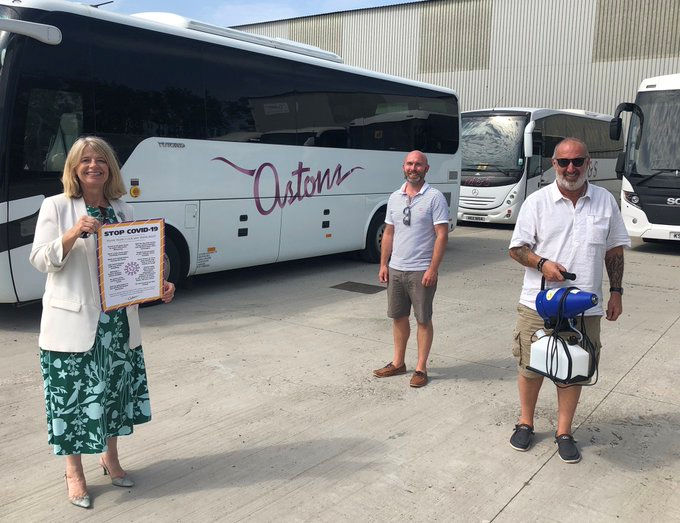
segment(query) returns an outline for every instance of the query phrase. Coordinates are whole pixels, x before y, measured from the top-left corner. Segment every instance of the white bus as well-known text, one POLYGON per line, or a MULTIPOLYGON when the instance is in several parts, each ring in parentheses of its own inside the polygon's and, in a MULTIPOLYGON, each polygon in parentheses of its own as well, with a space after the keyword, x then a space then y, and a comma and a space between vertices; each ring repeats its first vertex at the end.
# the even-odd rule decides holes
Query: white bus
POLYGON ((285 40, 260 37, 167 14, 124 16, 71 2, 31 0, 0 3, 0 302, 23 302, 41 297, 44 279, 27 263, 38 211, 44 198, 61 191, 60 176, 67 150, 79 135, 95 134, 110 142, 119 156, 130 202, 137 218, 165 218, 170 281, 184 276, 359 249, 367 260, 378 261, 387 197, 403 182, 401 166, 405 152, 417 148, 427 153, 431 166, 427 180, 446 195, 453 218, 457 210, 460 165, 458 100, 454 91, 346 66, 336 54, 285 40))
POLYGON ((620 191, 620 183, 616 176, 615 169, 617 155, 624 148, 621 140, 611 141, 609 134, 610 116, 577 110, 559 110, 540 108, 497 108, 486 110, 462 112, 462 175, 459 206, 457 218, 462 221, 515 224, 520 207, 527 196, 540 188, 553 182, 556 176, 551 161, 555 145, 565 137, 572 136, 583 139, 588 146, 592 160, 587 176, 589 181, 606 188, 618 199, 620 191))
POLYGON ((680 73, 643 80, 639 88, 635 103, 622 103, 617 107, 612 125, 612 137, 621 137, 622 122, 620 115, 623 111, 631 112, 626 151, 620 155, 616 170, 622 179, 621 200, 621 210, 629 235, 639 237, 645 241, 662 240, 680 241, 680 73))

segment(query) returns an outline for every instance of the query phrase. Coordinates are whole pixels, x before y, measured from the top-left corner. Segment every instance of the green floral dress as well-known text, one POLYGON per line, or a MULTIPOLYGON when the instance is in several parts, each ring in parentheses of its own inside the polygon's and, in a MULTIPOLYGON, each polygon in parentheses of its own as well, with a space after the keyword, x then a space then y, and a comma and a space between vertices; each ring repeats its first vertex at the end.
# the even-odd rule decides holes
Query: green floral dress
MULTIPOLYGON (((111 437, 132 434, 134 425, 144 423, 151 420, 149 396, 142 347, 129 348, 129 326, 125 308, 101 314, 93 347, 86 353, 70 353, 50 351, 41 347, 40 360, 43 378, 48 430, 48 442, 53 445, 55 454, 62 455, 100 453, 106 451, 106 440, 111 437)), ((87 213, 105 223, 116 223, 117 219, 112 208, 102 209, 87 206, 87 213)))

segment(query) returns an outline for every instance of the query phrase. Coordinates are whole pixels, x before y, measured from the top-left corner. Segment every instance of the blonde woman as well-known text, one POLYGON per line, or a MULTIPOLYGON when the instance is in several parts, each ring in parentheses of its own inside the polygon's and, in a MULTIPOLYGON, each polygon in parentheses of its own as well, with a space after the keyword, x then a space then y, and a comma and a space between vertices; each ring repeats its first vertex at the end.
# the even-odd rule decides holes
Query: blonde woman
MULTIPOLYGON (((96 137, 82 137, 73 144, 66 159, 62 180, 64 193, 44 200, 39 215, 30 260, 35 268, 47 274, 39 339, 41 368, 43 376, 49 440, 56 455, 65 455, 68 496, 71 503, 84 509, 91 506, 81 460, 81 454, 100 454, 99 463, 114 485, 131 488, 135 483, 120 465, 116 437, 133 433, 134 425, 148 422, 151 416, 137 305, 106 313, 102 312, 98 288, 95 233, 103 223, 133 220, 132 207, 119 199, 126 192, 115 153, 105 141, 96 137)), ((167 303, 173 299, 175 285, 164 281, 162 300, 167 303)))

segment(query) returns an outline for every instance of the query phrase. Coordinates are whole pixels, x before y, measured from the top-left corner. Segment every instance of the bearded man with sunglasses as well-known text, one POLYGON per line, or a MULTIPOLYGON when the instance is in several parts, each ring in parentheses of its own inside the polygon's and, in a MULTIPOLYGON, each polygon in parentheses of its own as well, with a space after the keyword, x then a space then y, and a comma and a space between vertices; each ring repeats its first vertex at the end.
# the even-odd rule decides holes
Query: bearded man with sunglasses
MULTIPOLYGON (((543 328, 543 321, 536 311, 535 300, 541 286, 542 276, 551 287, 564 286, 561 271, 577 274, 575 283, 581 290, 598 294, 599 304, 585 312, 584 326, 599 355, 600 344, 600 320, 603 313, 602 285, 604 264, 610 281, 610 290, 606 313, 607 320, 614 321, 622 314, 623 247, 631 244, 615 198, 606 190, 586 182, 590 159, 586 144, 578 138, 565 138, 555 148, 552 159, 556 175, 554 183, 530 195, 521 207, 510 245, 510 256, 526 267, 513 343, 513 355, 518 359, 518 384, 521 414, 510 441, 511 447, 523 452, 530 448, 534 431, 534 413, 543 377, 525 368, 529 363, 532 337, 537 330, 543 328)), ((560 458, 567 463, 577 463, 582 458, 572 435, 572 423, 581 391, 581 385, 567 386, 557 385, 558 415, 555 437, 560 458)))
POLYGON ((443 258, 448 238, 449 207, 442 193, 425 182, 425 176, 429 169, 427 157, 420 151, 412 151, 405 158, 403 165, 405 183, 391 195, 388 201, 385 220, 386 225, 382 240, 379 281, 388 284, 388 315, 393 321, 394 352, 392 361, 382 368, 372 371, 377 378, 406 374, 405 353, 410 333, 410 311, 412 305, 417 323, 418 358, 415 371, 410 381, 410 387, 423 387, 428 381, 426 365, 433 338, 432 305, 437 283, 439 266, 443 258))

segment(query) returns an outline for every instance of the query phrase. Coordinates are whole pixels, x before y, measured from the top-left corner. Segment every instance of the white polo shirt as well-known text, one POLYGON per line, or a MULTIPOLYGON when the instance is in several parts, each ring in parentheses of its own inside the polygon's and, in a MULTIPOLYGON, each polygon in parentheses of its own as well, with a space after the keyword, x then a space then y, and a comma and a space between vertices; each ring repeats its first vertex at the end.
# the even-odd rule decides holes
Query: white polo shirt
POLYGON ((394 226, 393 250, 389 263, 389 267, 402 271, 424 271, 428 269, 431 263, 436 235, 433 225, 440 224, 448 224, 449 218, 449 209, 446 199, 440 191, 425 182, 421 189, 411 200, 405 191, 406 182, 400 189, 391 194, 388 201, 385 222, 394 226), (410 207, 410 225, 403 224, 405 207, 410 207))
MULTIPOLYGON (((576 281, 546 282, 546 287, 576 286, 582 290, 597 294, 599 299, 598 305, 586 311, 585 315, 604 315, 602 288, 605 252, 617 246, 630 247, 631 243, 619 209, 613 196, 605 189, 588 183, 586 194, 578 200, 576 206, 560 192, 557 183, 552 184, 530 195, 521 207, 509 248, 527 245, 535 254, 562 265, 569 271, 576 274, 576 281)), ((535 300, 541 285, 541 273, 534 268, 526 268, 520 303, 535 310, 535 300)))

